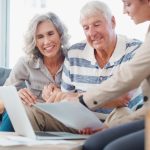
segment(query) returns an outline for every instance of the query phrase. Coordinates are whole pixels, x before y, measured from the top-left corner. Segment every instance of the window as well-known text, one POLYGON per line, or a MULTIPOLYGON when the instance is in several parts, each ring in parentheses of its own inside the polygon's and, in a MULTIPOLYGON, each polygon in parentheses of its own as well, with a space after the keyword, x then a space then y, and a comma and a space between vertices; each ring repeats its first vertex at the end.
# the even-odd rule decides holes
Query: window
POLYGON ((8 30, 9 29, 8 25, 9 25, 9 0, 1 0, 0 3, 0 34, 1 32, 0 37, 0 57, 1 55, 0 61, 0 65, 3 66, 7 66, 8 64, 8 51, 7 51, 9 44, 8 45, 9 41, 8 30))
MULTIPOLYGON (((21 55, 23 55, 23 35, 27 28, 29 20, 35 15, 33 14, 44 12, 51 11, 56 13, 64 22, 68 28, 71 38, 70 42, 73 43, 78 42, 84 39, 84 35, 81 27, 79 23, 79 15, 80 9, 88 0, 36 0, 10 0, 10 11, 9 38, 9 57, 8 55, 9 61, 9 67, 13 67, 16 62, 21 55)), ((117 25, 116 28, 117 33, 126 35, 129 37, 135 37, 143 40, 147 27, 145 24, 136 26, 134 24, 127 16, 128 15, 123 15, 122 10, 123 9, 121 0, 102 0, 109 5, 116 18, 117 25)))

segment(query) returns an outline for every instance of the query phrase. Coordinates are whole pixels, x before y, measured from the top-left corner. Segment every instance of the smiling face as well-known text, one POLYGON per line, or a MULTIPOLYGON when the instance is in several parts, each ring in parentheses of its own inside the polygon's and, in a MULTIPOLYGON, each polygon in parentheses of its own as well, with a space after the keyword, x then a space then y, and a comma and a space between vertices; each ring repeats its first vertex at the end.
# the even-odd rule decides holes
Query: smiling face
POLYGON ((45 22, 41 22, 37 27, 36 34, 36 47, 38 47, 39 51, 40 51, 44 58, 53 58, 57 56, 60 51, 61 44, 60 37, 60 36, 56 29, 51 21, 43 21, 45 22))
POLYGON ((136 24, 138 24, 148 20, 150 20, 150 2, 147 1, 149 0, 122 0, 124 9, 124 13, 128 14, 135 23, 136 24))
POLYGON ((98 12, 97 12, 90 15, 86 16, 81 20, 81 24, 83 28, 86 38, 88 42, 94 49, 99 50, 105 50, 110 48, 111 44, 112 41, 115 36, 113 35, 115 35, 114 31, 115 27, 115 19, 112 17, 111 21, 108 21, 104 15, 103 15, 98 12))

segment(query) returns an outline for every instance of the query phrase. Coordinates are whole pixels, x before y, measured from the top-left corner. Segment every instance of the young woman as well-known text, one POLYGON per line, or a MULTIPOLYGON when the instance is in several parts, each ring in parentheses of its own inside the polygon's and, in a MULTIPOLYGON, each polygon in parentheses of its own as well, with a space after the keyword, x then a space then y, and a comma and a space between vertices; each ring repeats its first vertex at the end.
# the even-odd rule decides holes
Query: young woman
MULTIPOLYGON (((42 98, 42 91, 45 85, 52 83, 58 86, 60 85, 62 70, 62 64, 63 64, 68 45, 68 34, 66 28, 57 15, 51 12, 47 12, 49 13, 34 16, 31 21, 25 36, 25 50, 26 56, 19 59, 19 60, 12 70, 10 75, 5 84, 6 85, 12 85, 16 86, 19 95, 22 100, 24 104, 31 105, 37 102, 45 102, 42 98), (26 88, 19 87, 22 82, 26 82, 26 88)), ((3 119, 0 127, 0 131, 14 131, 8 116, 4 109, 3 103, 0 103, 1 107, 1 114, 3 111, 3 119)))
MULTIPOLYGON (((145 101, 150 100, 150 66, 149 68, 150 60, 150 26, 148 30, 143 44, 139 50, 130 62, 123 64, 116 72, 113 77, 109 79, 105 82, 101 84, 98 88, 92 89, 95 91, 88 92, 83 95, 83 102, 89 107, 97 107, 106 102, 108 102, 112 99, 122 94, 123 93, 135 88, 141 83, 145 101), (96 101, 95 104, 91 102, 92 100, 96 101)), ((140 150, 144 150, 144 117, 146 112, 146 108, 144 105, 142 108, 132 113, 131 115, 127 116, 121 120, 121 118, 116 124, 116 125, 127 123, 127 124, 110 129, 105 130, 97 133, 93 135, 87 140, 83 146, 83 150, 134 150, 132 149, 140 150), (140 121, 134 121, 138 119, 140 121)), ((136 24, 142 23, 150 20, 150 0, 123 0, 124 9, 124 13, 128 14, 135 23, 136 24)), ((150 103, 149 101, 145 103, 150 103)))

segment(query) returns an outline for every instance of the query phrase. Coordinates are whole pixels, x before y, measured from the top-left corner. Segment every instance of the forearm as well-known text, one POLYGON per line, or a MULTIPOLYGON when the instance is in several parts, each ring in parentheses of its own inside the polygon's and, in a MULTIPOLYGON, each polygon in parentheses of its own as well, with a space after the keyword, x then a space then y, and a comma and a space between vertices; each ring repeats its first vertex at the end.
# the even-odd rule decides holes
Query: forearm
POLYGON ((102 105, 100 106, 103 108, 113 108, 118 107, 118 104, 119 98, 117 99, 118 98, 114 99, 105 103, 102 105))

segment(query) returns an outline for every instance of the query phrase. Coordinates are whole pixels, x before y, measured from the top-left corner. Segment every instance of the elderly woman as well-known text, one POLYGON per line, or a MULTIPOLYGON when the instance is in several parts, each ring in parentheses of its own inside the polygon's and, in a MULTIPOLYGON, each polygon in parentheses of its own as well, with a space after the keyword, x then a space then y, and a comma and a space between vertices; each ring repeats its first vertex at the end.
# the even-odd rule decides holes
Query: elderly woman
MULTIPOLYGON (((50 12, 40 15, 36 15, 31 21, 25 36, 25 50, 26 56, 21 58, 17 63, 12 70, 10 75, 5 84, 6 85, 13 85, 18 89, 18 93, 24 104, 31 105, 37 102, 45 102, 42 98, 42 91, 44 86, 50 84, 48 83, 53 83, 59 87, 61 78, 62 70, 62 65, 64 61, 65 56, 68 44, 68 38, 67 29, 61 21, 56 14, 50 12), (26 82, 26 88, 19 88, 22 82, 26 82)), ((13 129, 7 114, 4 110, 3 104, 1 101, 1 113, 3 113, 3 119, 0 128, 1 131, 12 131, 13 129)))

